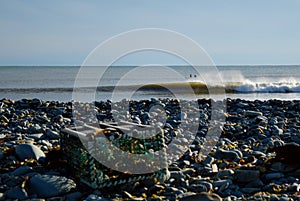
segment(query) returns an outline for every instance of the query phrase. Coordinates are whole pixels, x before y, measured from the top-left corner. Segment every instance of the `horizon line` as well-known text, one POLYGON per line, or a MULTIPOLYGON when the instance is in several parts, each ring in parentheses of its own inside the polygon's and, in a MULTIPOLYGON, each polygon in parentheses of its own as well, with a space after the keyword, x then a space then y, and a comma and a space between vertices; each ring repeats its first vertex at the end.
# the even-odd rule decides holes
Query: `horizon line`
MULTIPOLYGON (((33 64, 34 65, 27 64, 21 65, 0 65, 0 67, 81 67, 82 65, 57 64, 57 65, 52 64, 50 65, 46 64, 48 65, 41 64, 43 65, 33 64)), ((231 66, 239 66, 239 67, 243 66, 247 67, 247 66, 251 67, 249 66, 300 66, 300 62, 299 64, 217 64, 212 66, 216 66, 222 67, 231 66)), ((165 66, 178 67, 188 66, 192 66, 192 65, 187 65, 181 64, 183 65, 177 64, 150 64, 149 66, 153 65, 153 67, 165 66)), ((130 64, 126 64, 122 65, 111 65, 111 67, 129 67, 140 66, 144 66, 146 65, 130 64)), ((194 65, 193 66, 197 66, 198 65, 194 65)), ((103 67, 102 65, 101 67, 103 67)))

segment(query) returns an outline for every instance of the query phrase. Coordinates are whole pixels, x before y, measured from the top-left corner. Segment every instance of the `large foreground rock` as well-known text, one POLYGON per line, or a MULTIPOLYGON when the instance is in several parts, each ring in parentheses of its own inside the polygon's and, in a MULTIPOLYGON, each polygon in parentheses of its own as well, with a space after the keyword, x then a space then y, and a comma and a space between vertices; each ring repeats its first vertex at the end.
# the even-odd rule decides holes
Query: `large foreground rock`
POLYGON ((29 181, 30 186, 30 190, 35 194, 42 198, 47 198, 56 196, 68 193, 73 189, 76 188, 76 183, 72 180, 62 176, 46 175, 34 175, 29 181))

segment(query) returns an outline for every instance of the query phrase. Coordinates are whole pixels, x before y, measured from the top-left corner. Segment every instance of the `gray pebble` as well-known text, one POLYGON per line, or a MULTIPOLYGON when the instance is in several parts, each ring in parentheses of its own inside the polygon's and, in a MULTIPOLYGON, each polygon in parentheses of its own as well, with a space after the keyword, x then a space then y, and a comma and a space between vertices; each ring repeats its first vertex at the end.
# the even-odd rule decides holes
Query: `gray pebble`
POLYGON ((280 173, 269 173, 265 175, 265 177, 267 180, 271 180, 283 178, 284 176, 284 174, 280 173))
POLYGON ((252 194, 257 192, 261 190, 261 188, 241 188, 241 190, 240 188, 241 192, 248 194, 252 194))
POLYGON ((0 192, 0 201, 4 201, 6 199, 5 194, 0 192))
POLYGON ((32 171, 32 168, 28 166, 22 166, 16 169, 12 172, 11 171, 11 175, 20 176, 28 173, 32 171))
POLYGON ((78 201, 82 199, 80 198, 84 195, 80 192, 76 192, 68 194, 64 197, 66 197, 66 201, 73 201, 78 200, 78 201))
POLYGON ((40 197, 47 198, 56 196, 68 193, 69 192, 73 189, 76 188, 76 183, 72 180, 62 176, 46 175, 35 175, 29 180, 30 188, 31 186, 31 191, 35 193, 40 197))
POLYGON ((37 133, 35 134, 31 134, 27 137, 34 139, 35 140, 39 140, 43 138, 44 134, 42 133, 37 133))
POLYGON ((59 133, 50 129, 47 129, 46 132, 47 137, 49 137, 51 139, 59 139, 60 137, 59 133))
POLYGON ((94 194, 92 194, 88 196, 85 200, 86 201, 109 201, 109 199, 103 198, 94 194))
POLYGON ((262 116, 263 115, 262 112, 260 112, 248 110, 249 111, 245 111, 244 115, 250 117, 262 116))
POLYGON ((45 157, 45 155, 43 151, 38 147, 32 144, 19 144, 21 145, 17 145, 16 149, 16 153, 19 158, 23 161, 26 159, 31 158, 38 160, 43 160, 45 157))
POLYGON ((234 176, 235 180, 238 182, 246 183, 257 180, 260 176, 260 172, 257 170, 236 170, 234 176))
POLYGON ((226 178, 231 179, 233 179, 234 171, 230 169, 225 169, 227 170, 223 170, 219 171, 217 175, 216 174, 217 179, 228 179, 226 178))
POLYGON ((222 159, 230 161, 233 161, 239 159, 239 155, 234 151, 229 151, 222 149, 218 149, 215 154, 214 156, 218 159, 222 159))
POLYGON ((8 198, 14 199, 25 200, 28 196, 26 191, 25 190, 18 187, 16 188, 12 188, 9 190, 8 190, 7 194, 6 194, 8 198))
POLYGON ((207 193, 203 192, 198 194, 192 195, 190 195, 185 197, 179 198, 179 201, 194 201, 198 200, 205 201, 222 201, 222 199, 219 195, 212 193, 207 193))

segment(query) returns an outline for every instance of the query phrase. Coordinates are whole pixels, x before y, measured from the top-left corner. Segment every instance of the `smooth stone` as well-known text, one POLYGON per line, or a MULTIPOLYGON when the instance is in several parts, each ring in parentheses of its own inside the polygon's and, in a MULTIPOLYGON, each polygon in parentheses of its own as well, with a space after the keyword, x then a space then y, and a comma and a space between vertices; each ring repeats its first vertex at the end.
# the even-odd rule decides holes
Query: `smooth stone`
POLYGON ((221 160, 222 159, 230 161, 233 161, 239 159, 239 157, 238 153, 237 153, 234 151, 229 151, 222 149, 218 149, 214 155, 216 158, 221 160))
POLYGON ((224 179, 228 179, 226 178, 231 179, 233 179, 234 171, 230 169, 225 169, 227 170, 223 170, 219 171, 217 175, 216 176, 217 178, 221 180, 224 179))
POLYGON ((271 180, 283 178, 284 176, 284 174, 282 173, 269 173, 265 175, 265 177, 267 180, 271 180))
POLYGON ((66 201, 80 201, 83 195, 81 192, 76 192, 68 194, 64 197, 66 197, 66 201))
POLYGON ((244 115, 250 117, 263 116, 262 112, 260 112, 248 110, 249 111, 245 111, 244 115))
POLYGON ((208 191, 211 191, 213 189, 213 185, 209 182, 205 181, 199 181, 196 183, 204 186, 205 186, 208 191))
POLYGON ((260 175, 260 171, 256 170, 235 170, 235 172, 234 177, 237 182, 247 183, 250 182, 254 181, 259 179, 260 175))
POLYGON ((214 162, 214 158, 210 156, 207 156, 203 162, 201 163, 204 165, 209 166, 214 162))
POLYGON ((220 180, 216 181, 213 182, 213 186, 218 187, 225 186, 223 185, 230 186, 228 185, 232 184, 232 180, 228 179, 224 180, 220 180))
POLYGON ((254 151, 250 154, 258 158, 261 157, 266 157, 266 154, 260 151, 254 151))
POLYGON ((277 127, 279 126, 274 125, 273 127, 272 125, 272 129, 271 127, 273 135, 282 135, 283 134, 283 130, 279 128, 277 127))
POLYGON ((279 200, 280 201, 290 201, 290 198, 289 197, 281 196, 279 200))
POLYGON ((281 162, 276 162, 272 164, 270 169, 274 171, 285 173, 289 172, 293 172, 295 171, 295 167, 287 165, 281 162))
POLYGON ((28 166, 22 166, 16 169, 12 172, 9 174, 13 175, 18 176, 24 175, 32 171, 32 168, 28 166))
POLYGON ((60 134, 57 132, 50 129, 47 129, 46 132, 47 137, 49 137, 51 139, 59 139, 60 138, 60 134))
POLYGON ((170 178, 173 178, 177 180, 185 179, 186 177, 185 173, 184 175, 182 171, 170 171, 170 178))
POLYGON ((241 192, 248 194, 252 194, 257 192, 261 190, 261 188, 241 188, 241 190, 240 188, 241 192))
POLYGON ((0 192, 0 201, 4 201, 6 198, 5 194, 0 192))
POLYGON ((16 148, 16 153, 19 158, 23 161, 26 159, 32 158, 38 160, 44 160, 46 156, 45 155, 43 151, 38 147, 36 145, 30 144, 18 144, 16 148))
POLYGON ((290 185, 289 190, 295 192, 299 192, 300 190, 300 184, 296 183, 292 183, 294 184, 290 185))
POLYGON ((69 192, 73 189, 76 188, 76 183, 72 180, 62 176, 46 175, 39 175, 39 174, 34 176, 29 180, 30 188, 31 186, 31 191, 35 193, 40 197, 47 198, 57 196, 68 193, 69 192))
POLYGON ((264 186, 264 183, 259 179, 248 183, 245 187, 248 188, 259 188, 264 186))
POLYGON ((279 201, 279 200, 278 196, 274 195, 271 195, 270 197, 270 201, 279 201))
POLYGON ((43 133, 38 133, 34 134, 30 134, 28 137, 33 139, 38 140, 42 139, 44 135, 43 133))
POLYGON ((207 187, 201 184, 193 184, 188 186, 188 190, 192 192, 199 193, 204 192, 208 192, 208 189, 206 188, 207 187))
POLYGON ((4 157, 4 155, 1 149, 0 152, 0 159, 1 161, 4 157))
POLYGON ((214 193, 209 193, 203 192, 198 194, 192 195, 190 195, 185 197, 179 198, 179 201, 195 201, 199 200, 204 201, 222 201, 222 198, 218 195, 214 193))
POLYGON ((92 194, 88 196, 85 200, 86 201, 111 201, 109 199, 103 198, 94 194, 92 194))
POLYGON ((27 198, 28 196, 27 192, 25 190, 18 187, 16 188, 12 188, 9 190, 8 190, 6 194, 8 198, 15 199, 23 200, 27 198))

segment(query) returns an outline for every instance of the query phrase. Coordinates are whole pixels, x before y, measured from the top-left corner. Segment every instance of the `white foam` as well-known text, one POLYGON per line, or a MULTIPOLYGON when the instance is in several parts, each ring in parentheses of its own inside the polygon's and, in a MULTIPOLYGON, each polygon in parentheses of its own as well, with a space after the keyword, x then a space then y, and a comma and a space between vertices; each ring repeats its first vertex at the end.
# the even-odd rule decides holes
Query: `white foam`
POLYGON ((241 93, 249 93, 253 92, 260 93, 295 93, 300 92, 300 83, 296 82, 282 82, 262 83, 258 83, 247 80, 249 81, 245 82, 234 90, 241 93))

